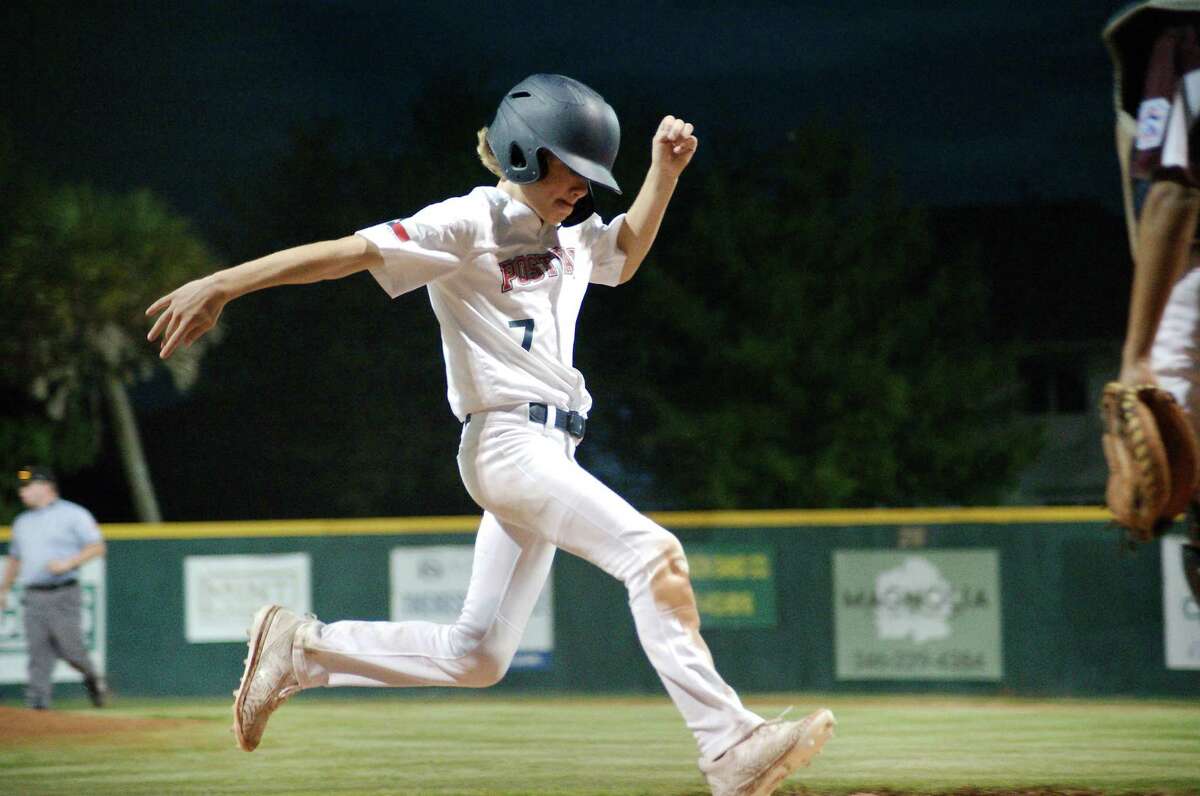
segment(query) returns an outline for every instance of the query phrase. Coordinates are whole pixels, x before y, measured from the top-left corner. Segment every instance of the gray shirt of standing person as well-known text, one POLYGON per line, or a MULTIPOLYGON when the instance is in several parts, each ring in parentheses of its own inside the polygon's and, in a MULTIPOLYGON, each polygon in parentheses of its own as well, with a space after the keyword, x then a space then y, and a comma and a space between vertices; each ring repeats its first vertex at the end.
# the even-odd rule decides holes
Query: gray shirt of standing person
POLYGON ((42 508, 28 510, 18 515, 12 527, 12 539, 8 555, 21 561, 18 580, 23 587, 60 585, 76 578, 75 570, 59 571, 62 562, 68 561, 86 547, 103 541, 96 522, 88 510, 73 502, 60 498, 42 508))

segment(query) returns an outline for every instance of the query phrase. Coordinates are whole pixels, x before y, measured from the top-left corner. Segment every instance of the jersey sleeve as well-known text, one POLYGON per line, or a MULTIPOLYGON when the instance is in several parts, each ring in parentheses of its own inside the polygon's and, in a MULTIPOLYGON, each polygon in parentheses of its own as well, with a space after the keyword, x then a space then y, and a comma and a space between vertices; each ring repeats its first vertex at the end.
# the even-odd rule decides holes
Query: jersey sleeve
POLYGON ((8 549, 7 555, 14 559, 20 560, 22 556, 20 551, 18 525, 20 522, 20 517, 14 521, 11 531, 11 537, 8 549))
POLYGON ((90 545, 102 541, 102 536, 93 515, 84 507, 79 507, 73 520, 72 531, 82 546, 90 545))
POLYGON ((370 226, 355 233, 377 245, 383 257, 383 264, 370 269, 371 274, 385 291, 393 298, 456 272, 469 257, 474 247, 474 228, 467 196, 428 206, 413 216, 370 226))
POLYGON ((580 242, 590 250, 593 265, 589 282, 613 287, 620 283, 621 274, 626 261, 626 256, 617 243, 619 233, 624 223, 625 214, 620 214, 606 224, 601 221, 598 216, 593 216, 592 220, 585 222, 586 228, 580 230, 580 242))

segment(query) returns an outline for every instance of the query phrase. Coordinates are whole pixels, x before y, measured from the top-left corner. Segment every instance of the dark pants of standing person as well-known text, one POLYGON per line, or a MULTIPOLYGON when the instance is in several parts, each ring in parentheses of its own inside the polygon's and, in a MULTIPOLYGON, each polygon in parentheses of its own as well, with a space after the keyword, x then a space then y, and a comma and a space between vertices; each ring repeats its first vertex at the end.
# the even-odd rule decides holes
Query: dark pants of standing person
POLYGON ((78 583, 50 589, 26 588, 24 594, 24 622, 28 651, 28 682, 26 702, 29 708, 40 709, 49 708, 52 692, 51 674, 56 662, 59 657, 83 674, 88 684, 97 683, 97 676, 83 642, 81 623, 81 591, 78 583))

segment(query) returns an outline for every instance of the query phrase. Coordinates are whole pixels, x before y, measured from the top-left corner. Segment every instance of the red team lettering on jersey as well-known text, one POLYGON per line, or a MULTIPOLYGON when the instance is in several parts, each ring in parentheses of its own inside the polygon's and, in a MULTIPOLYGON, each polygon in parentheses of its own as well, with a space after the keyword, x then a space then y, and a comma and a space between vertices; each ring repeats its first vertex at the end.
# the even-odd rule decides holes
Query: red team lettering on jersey
POLYGON ((568 275, 574 275, 574 248, 552 247, 549 251, 559 260, 563 267, 564 272, 568 275))
POLYGON ((501 277, 501 293, 510 292, 515 284, 524 285, 539 281, 546 277, 559 277, 559 266, 568 275, 574 275, 573 248, 554 247, 545 253, 520 255, 498 264, 501 277))
POLYGON ((528 207, 494 186, 480 186, 469 193, 427 206, 411 216, 395 217, 357 232, 377 246, 383 262, 371 268, 371 274, 392 298, 424 287, 441 326, 443 349, 446 360, 447 398, 456 417, 525 402, 551 403, 584 414, 592 405, 583 377, 572 364, 574 336, 558 330, 572 329, 589 284, 618 285, 626 257, 616 244, 624 222, 620 215, 607 224, 596 214, 572 227, 550 227, 528 207), (512 357, 511 341, 524 345, 524 333, 508 325, 513 321, 535 321, 529 356, 512 357))

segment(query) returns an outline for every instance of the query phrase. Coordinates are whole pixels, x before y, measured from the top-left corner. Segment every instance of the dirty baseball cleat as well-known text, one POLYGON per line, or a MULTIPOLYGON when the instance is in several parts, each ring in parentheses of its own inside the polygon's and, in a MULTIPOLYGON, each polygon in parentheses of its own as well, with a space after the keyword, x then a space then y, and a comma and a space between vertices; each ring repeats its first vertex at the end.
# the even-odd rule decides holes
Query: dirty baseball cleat
POLYGON ((239 688, 235 691, 233 730, 240 748, 251 752, 258 746, 271 713, 300 688, 293 666, 293 640, 297 631, 307 620, 278 605, 267 605, 256 613, 251 626, 245 670, 239 688))
POLYGON ((809 763, 832 736, 836 722, 831 710, 821 709, 798 721, 784 722, 782 717, 763 723, 749 736, 715 760, 701 759, 699 764, 710 785, 713 796, 765 796, 796 769, 809 763))

